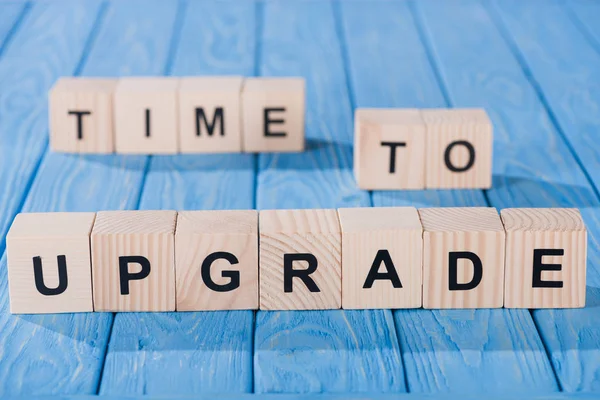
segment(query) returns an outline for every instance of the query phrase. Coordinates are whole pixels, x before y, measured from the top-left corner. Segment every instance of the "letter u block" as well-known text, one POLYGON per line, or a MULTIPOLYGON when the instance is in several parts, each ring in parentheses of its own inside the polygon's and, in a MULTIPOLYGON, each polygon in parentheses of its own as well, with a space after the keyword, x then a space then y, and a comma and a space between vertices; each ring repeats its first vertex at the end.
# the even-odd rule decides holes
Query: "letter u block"
POLYGON ((7 257, 11 312, 16 314, 47 313, 88 312, 93 311, 90 254, 90 233, 94 223, 95 213, 28 213, 17 215, 7 236, 7 257))
POLYGON ((260 211, 259 217, 260 257, 260 308, 264 310, 300 310, 339 309, 341 305, 341 233, 337 211, 326 209, 308 209, 306 210, 272 210, 260 211))
POLYGON ((176 211, 107 211, 98 213, 91 235, 94 311, 175 311, 175 298, 174 235, 176 220, 176 211))
POLYGON ((440 208, 420 209, 419 212, 424 229, 423 290, 423 308, 498 308, 503 306, 505 233, 500 217, 495 208, 477 207, 465 207, 463 208, 440 208))
POLYGON ((178 311, 225 310, 258 309, 258 212, 253 210, 228 211, 183 211, 178 213, 176 236, 176 294, 178 311))

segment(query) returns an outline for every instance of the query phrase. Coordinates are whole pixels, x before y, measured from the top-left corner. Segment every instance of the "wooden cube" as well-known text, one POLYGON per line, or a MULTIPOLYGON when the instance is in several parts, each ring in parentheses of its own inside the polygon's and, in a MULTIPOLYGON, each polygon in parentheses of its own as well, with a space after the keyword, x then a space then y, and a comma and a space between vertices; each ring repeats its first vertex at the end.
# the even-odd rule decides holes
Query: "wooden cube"
POLYGON ((150 78, 138 77, 120 78, 115 93, 115 126, 116 148, 117 153, 132 154, 173 154, 178 152, 178 121, 179 117, 178 108, 178 95, 179 79, 169 77, 156 77, 150 78))
POLYGON ((235 211, 183 211, 178 213, 176 236, 176 294, 178 311, 258 309, 258 212, 253 210, 235 211))
POLYGON ((501 215, 506 231, 506 273, 504 306, 508 308, 573 308, 585 306, 586 288, 587 232, 579 211, 575 209, 547 208, 530 209, 526 208, 516 209, 502 209, 501 215))
POLYGON ((179 123, 180 145, 182 153, 209 153, 242 152, 241 113, 240 106, 243 77, 188 77, 181 79, 179 94, 179 123))
POLYGON ((427 127, 426 142, 426 189, 449 188, 490 188, 492 180, 492 161, 493 131, 492 124, 484 109, 432 109, 421 111, 427 127))
POLYGON ((346 309, 401 308, 416 308, 422 306, 422 227, 417 210, 413 207, 388 207, 384 208, 342 208, 338 210, 342 232, 342 307, 346 309))
POLYGON ((292 310, 337 309, 341 308, 341 234, 337 210, 313 209, 305 210, 271 210, 261 211, 259 216, 260 258, 259 274, 260 286, 260 308, 264 310, 292 310))
POLYGON ((299 152, 304 150, 305 140, 305 89, 304 78, 265 78, 247 78, 243 84, 242 97, 243 148, 245 152, 299 152))
POLYGON ((175 311, 174 233, 176 221, 176 211, 105 211, 97 214, 91 237, 94 305, 95 311, 175 311))
POLYGON ((42 313, 93 312, 90 253, 90 233, 94 223, 95 213, 27 213, 17 215, 7 235, 7 257, 11 313, 17 314, 42 313))
POLYGON ((426 130, 420 111, 413 109, 357 109, 355 113, 354 164, 355 177, 359 188, 367 190, 425 189, 425 150, 426 130))
POLYGON ((49 115, 50 143, 52 150, 59 152, 78 153, 111 153, 115 151, 114 138, 113 107, 113 97, 117 81, 116 79, 81 78, 63 77, 58 80, 49 93, 49 115))
POLYGON ((503 306, 505 236, 503 225, 495 208, 477 207, 465 207, 463 208, 440 208, 420 209, 419 212, 424 230, 423 291, 423 308, 493 308, 503 306))

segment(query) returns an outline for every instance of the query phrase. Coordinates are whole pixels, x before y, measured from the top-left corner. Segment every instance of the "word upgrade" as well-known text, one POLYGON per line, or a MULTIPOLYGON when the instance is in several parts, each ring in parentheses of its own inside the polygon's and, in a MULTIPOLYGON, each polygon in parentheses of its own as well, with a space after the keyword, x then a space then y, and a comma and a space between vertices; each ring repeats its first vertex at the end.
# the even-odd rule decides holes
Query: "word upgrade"
POLYGON ((175 311, 252 309, 279 310, 398 308, 478 308, 501 307, 526 308, 567 308, 584 306, 586 283, 586 230, 578 209, 503 209, 499 215, 495 208, 442 208, 420 209, 400 207, 396 208, 362 208, 248 211, 117 211, 91 213, 34 213, 17 215, 7 236, 8 266, 11 307, 12 313, 43 313, 105 311, 175 311))

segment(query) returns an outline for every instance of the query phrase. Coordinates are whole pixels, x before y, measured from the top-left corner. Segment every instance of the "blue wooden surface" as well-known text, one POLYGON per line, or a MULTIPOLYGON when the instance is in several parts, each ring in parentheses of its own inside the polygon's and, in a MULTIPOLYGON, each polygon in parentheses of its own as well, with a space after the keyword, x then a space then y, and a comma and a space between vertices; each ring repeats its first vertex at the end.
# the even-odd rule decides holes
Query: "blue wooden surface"
POLYGON ((16 211, 89 211, 104 209, 245 209, 412 205, 419 207, 464 205, 581 207, 590 232, 588 271, 588 307, 576 310, 406 310, 295 312, 228 312, 13 316, 9 315, 5 256, 0 263, 0 395, 186 395, 211 393, 412 392, 408 398, 422 398, 418 393, 438 394, 447 392, 476 395, 519 393, 519 398, 572 398, 564 395, 540 396, 547 392, 600 392, 600 262, 599 258, 600 116, 600 5, 590 0, 562 1, 387 1, 211 1, 207 0, 43 1, 0 1, 0 189, 0 252, 4 252, 4 236, 16 211), (307 153, 271 155, 85 156, 57 154, 47 151, 47 90, 59 75, 98 76, 149 75, 299 75, 307 78, 307 153), (487 191, 364 192, 357 189, 352 174, 352 111, 363 106, 413 107, 484 106, 495 124, 494 187, 487 191))

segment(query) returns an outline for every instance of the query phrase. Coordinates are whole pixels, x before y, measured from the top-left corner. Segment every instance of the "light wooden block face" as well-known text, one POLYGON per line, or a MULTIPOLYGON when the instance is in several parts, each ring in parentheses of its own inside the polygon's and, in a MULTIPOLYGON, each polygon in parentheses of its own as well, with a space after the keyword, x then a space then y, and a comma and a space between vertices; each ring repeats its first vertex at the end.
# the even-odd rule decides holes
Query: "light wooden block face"
POLYGON ((90 233, 94 223, 95 213, 29 213, 17 215, 7 236, 7 257, 11 312, 16 314, 27 313, 51 313, 88 312, 93 311, 90 254, 90 233))
POLYGON ((176 221, 176 211, 107 211, 98 213, 91 237, 94 305, 95 311, 175 311, 174 233, 176 221))
POLYGON ((405 308, 414 308, 421 307, 422 301, 422 228, 417 210, 412 207, 394 207, 392 208, 343 208, 338 210, 342 232, 342 307, 346 309, 405 308))
POLYGON ((423 308, 497 308, 503 306, 505 234, 500 218, 495 208, 475 207, 463 208, 442 208, 420 209, 419 212, 424 230, 423 289, 423 308))
POLYGON ((506 231, 506 276, 504 305, 508 308, 576 308, 585 306, 586 286, 587 232, 579 211, 575 209, 530 209, 523 208, 519 209, 505 209, 500 212, 506 231))
POLYGON ((427 126, 426 143, 426 188, 430 189, 441 188, 490 188, 492 175, 492 160, 493 132, 492 124, 485 111, 481 109, 432 109, 422 111, 423 118, 427 126))
POLYGON ((58 80, 49 93, 50 144, 52 149, 58 152, 81 153, 111 153, 115 150, 113 134, 113 97, 117 81, 113 79, 79 78, 64 78, 58 80))
POLYGON ((181 79, 179 95, 179 111, 180 143, 181 153, 209 153, 242 152, 241 116, 240 101, 243 77, 191 77, 181 79))
POLYGON ((341 235, 337 210, 311 209, 309 210, 271 210, 261 211, 259 219, 260 256, 260 308, 264 310, 291 310, 336 309, 341 308, 341 235))
POLYGON ((305 140, 305 86, 303 78, 249 78, 245 80, 242 93, 243 133, 243 148, 245 152, 299 152, 304 150, 305 140))
POLYGON ((176 261, 177 311, 258 309, 258 212, 253 210, 235 211, 179 211, 176 236, 176 261))
POLYGON ((425 189, 425 126, 420 111, 413 109, 357 109, 355 115, 354 171, 359 188, 367 190, 425 189))
POLYGON ((138 77, 120 79, 115 92, 115 125, 116 149, 117 153, 142 154, 173 154, 178 152, 178 121, 179 117, 178 108, 178 94, 179 80, 175 78, 165 77, 144 78, 138 77))

